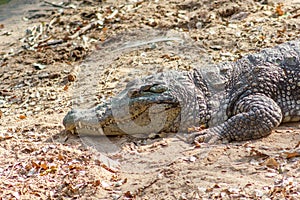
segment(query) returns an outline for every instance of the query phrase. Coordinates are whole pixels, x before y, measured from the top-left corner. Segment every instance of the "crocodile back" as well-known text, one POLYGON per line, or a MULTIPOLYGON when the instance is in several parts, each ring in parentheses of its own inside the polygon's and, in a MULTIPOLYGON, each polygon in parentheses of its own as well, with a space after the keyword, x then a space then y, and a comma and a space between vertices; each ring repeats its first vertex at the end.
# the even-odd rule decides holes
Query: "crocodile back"
POLYGON ((227 108, 227 116, 231 116, 234 110, 235 103, 240 99, 251 94, 260 93, 272 98, 281 108, 284 122, 293 121, 300 121, 300 40, 295 40, 270 48, 265 49, 258 53, 248 55, 237 61, 230 63, 232 71, 231 77, 228 77, 228 82, 226 86, 226 94, 225 101, 230 102, 227 108))

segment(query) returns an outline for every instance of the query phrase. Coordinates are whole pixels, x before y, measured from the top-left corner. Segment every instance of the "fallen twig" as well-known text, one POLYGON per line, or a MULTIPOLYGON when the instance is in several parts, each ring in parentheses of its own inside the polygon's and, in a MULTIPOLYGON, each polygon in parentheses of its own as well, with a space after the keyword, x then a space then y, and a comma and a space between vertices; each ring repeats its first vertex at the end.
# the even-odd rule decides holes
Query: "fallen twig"
POLYGON ((45 43, 42 43, 37 46, 39 47, 51 46, 54 45, 61 44, 67 40, 60 39, 58 40, 52 40, 45 43))
POLYGON ((292 18, 296 18, 300 16, 300 12, 299 14, 293 15, 292 18))
POLYGON ((293 10, 289 12, 291 13, 298 12, 296 11, 300 10, 300 8, 295 8, 297 9, 293 9, 293 10))
POLYGON ((60 5, 56 3, 54 3, 47 1, 44 0, 44 3, 48 4, 54 7, 63 8, 69 8, 63 5, 60 5))
POLYGON ((68 39, 74 39, 79 36, 83 34, 85 32, 92 28, 96 27, 98 24, 102 24, 103 22, 102 20, 98 20, 93 22, 92 22, 86 26, 77 31, 76 33, 68 37, 68 39))

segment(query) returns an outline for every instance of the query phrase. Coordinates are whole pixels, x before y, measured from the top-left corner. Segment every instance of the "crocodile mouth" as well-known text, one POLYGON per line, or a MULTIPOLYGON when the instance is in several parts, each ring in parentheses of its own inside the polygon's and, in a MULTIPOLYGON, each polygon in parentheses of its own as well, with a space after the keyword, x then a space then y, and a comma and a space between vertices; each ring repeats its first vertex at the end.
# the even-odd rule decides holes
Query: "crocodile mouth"
MULTIPOLYGON (((138 113, 137 111, 136 113, 136 109, 130 109, 128 117, 122 119, 111 116, 105 116, 111 120, 105 120, 99 121, 100 126, 103 128, 107 127, 112 124, 115 123, 119 123, 121 124, 126 123, 130 121, 134 121, 137 124, 144 126, 150 123, 151 119, 151 118, 149 115, 149 110, 151 106, 147 105, 149 106, 143 107, 143 111, 141 108, 138 113)), ((164 112, 168 113, 173 112, 176 110, 178 110, 178 105, 172 104, 160 104, 163 106, 163 110, 151 113, 154 114, 159 114, 160 112, 164 112)))
POLYGON ((121 92, 117 97, 112 99, 109 103, 103 104, 90 109, 79 109, 70 111, 66 116, 63 121, 66 130, 75 133, 86 135, 106 135, 110 136, 127 134, 131 135, 140 134, 148 134, 162 132, 177 132, 179 125, 180 107, 179 103, 171 94, 166 91, 155 92, 139 90, 139 94, 132 91, 124 93, 121 92))

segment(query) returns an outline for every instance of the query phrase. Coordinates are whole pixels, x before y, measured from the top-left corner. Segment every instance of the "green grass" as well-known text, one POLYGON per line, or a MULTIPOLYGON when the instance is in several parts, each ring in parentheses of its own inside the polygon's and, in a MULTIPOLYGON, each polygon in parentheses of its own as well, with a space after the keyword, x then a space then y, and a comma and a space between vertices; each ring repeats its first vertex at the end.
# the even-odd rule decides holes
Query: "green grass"
POLYGON ((4 4, 9 2, 11 0, 0 0, 0 5, 4 4))

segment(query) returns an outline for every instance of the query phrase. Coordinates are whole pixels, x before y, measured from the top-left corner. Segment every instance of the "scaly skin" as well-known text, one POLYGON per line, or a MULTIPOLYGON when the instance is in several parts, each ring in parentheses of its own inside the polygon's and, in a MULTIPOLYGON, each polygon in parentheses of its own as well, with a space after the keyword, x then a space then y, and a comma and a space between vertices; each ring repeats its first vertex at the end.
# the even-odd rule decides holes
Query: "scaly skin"
MULTIPOLYGON (((186 129, 191 126, 198 125, 200 122, 199 116, 200 110, 206 111, 204 93, 195 85, 194 80, 190 73, 186 72, 179 73, 174 71, 157 74, 140 80, 136 80, 128 84, 125 90, 110 101, 104 104, 88 110, 73 110, 68 113, 63 122, 67 130, 71 131, 75 131, 86 134, 96 135, 100 134, 99 128, 102 129, 105 135, 142 134, 147 134, 161 132, 177 132, 181 129, 186 129), (199 111, 196 116, 195 110, 199 111)), ((206 112, 202 112, 202 116, 206 116, 206 112)))
POLYGON ((283 122, 300 121, 300 41, 297 40, 264 50, 259 53, 249 55, 235 62, 226 62, 214 66, 200 67, 191 72, 168 72, 154 75, 128 84, 125 90, 110 102, 89 110, 72 110, 66 116, 63 122, 67 130, 73 131, 84 129, 87 134, 92 133, 91 129, 95 130, 102 129, 105 135, 138 134, 145 134, 161 132, 179 132, 186 131, 189 127, 205 125, 209 128, 191 133, 189 137, 201 142, 214 143, 220 141, 236 141, 256 139, 269 135, 273 129, 283 122))

